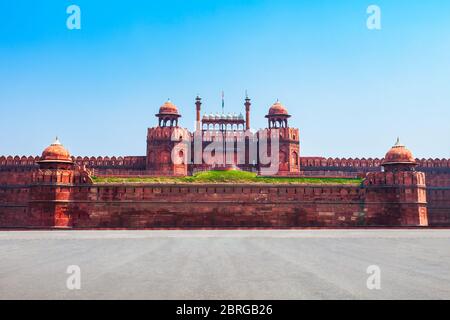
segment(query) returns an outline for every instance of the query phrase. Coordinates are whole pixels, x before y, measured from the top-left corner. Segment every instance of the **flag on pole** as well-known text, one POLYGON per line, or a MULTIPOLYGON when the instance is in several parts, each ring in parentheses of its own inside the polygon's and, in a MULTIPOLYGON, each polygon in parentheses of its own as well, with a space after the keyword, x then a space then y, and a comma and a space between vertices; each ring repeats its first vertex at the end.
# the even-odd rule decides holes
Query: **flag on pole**
POLYGON ((224 91, 222 91, 222 114, 224 114, 224 91))

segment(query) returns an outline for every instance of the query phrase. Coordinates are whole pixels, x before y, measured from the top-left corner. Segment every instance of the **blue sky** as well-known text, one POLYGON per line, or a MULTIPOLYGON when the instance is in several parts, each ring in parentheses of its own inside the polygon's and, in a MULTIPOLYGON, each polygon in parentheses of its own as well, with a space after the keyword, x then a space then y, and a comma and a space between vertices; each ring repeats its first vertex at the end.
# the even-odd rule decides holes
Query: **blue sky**
POLYGON ((382 157, 398 136, 419 157, 450 158, 450 1, 414 1, 408 0, 385 1, 282 1, 189 0, 177 1, 112 1, 62 0, 30 1, 0 1, 0 154, 37 155, 58 135, 73 155, 145 155, 146 129, 157 124, 154 114, 168 97, 178 106, 182 114, 181 124, 191 130, 194 125, 194 98, 199 93, 203 99, 203 111, 207 113, 220 111, 221 90, 225 91, 226 111, 240 113, 243 109, 245 89, 252 99, 252 128, 265 128, 267 108, 278 98, 292 114, 290 125, 301 129, 301 154, 307 156, 358 157, 382 157), (72 4, 80 5, 82 30, 66 29, 66 8, 72 4), (381 7, 382 30, 368 30, 366 9, 371 3, 381 7))

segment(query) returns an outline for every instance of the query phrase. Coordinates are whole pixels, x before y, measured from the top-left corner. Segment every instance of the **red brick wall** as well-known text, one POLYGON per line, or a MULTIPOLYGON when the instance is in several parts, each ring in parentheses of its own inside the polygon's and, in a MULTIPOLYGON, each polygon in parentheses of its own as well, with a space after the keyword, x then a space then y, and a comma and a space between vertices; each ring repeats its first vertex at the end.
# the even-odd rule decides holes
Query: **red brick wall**
POLYGON ((304 225, 348 225, 355 224, 354 213, 359 212, 361 198, 360 189, 352 187, 315 187, 295 187, 211 185, 205 186, 169 186, 163 185, 137 186, 98 186, 92 187, 79 198, 88 197, 88 202, 82 201, 72 205, 70 210, 79 214, 75 216, 74 225, 82 227, 115 227, 196 226, 219 226, 223 227, 254 226, 267 226, 280 227, 304 225))
POLYGON ((35 167, 12 167, 7 169, 5 168, 0 168, 0 185, 24 185, 28 184, 32 182, 32 173, 35 167))
MULTIPOLYGON (((30 188, 28 212, 17 215, 18 209, 0 206, 0 222, 3 227, 38 226, 107 227, 131 227, 135 228, 148 227, 279 227, 312 226, 352 226, 374 224, 369 219, 366 202, 366 188, 355 186, 339 186, 245 185, 155 185, 38 185, 30 188)), ((398 209, 399 205, 392 205, 391 199, 380 197, 370 204, 370 214, 388 213, 393 209, 398 209)), ((382 220, 388 225, 399 222, 391 220, 382 220)), ((400 206, 409 205, 414 206, 414 202, 400 206)))

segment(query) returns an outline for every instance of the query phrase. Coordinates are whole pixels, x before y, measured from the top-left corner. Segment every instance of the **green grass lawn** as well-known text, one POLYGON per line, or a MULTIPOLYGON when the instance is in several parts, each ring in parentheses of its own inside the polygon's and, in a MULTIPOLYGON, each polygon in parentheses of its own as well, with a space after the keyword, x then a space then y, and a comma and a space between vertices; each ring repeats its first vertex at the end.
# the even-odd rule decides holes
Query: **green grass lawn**
POLYGON ((125 178, 117 177, 93 177, 94 183, 104 184, 105 183, 187 183, 264 183, 297 184, 346 184, 357 185, 361 183, 363 179, 355 178, 324 178, 302 177, 272 177, 258 176, 254 173, 236 170, 230 171, 208 171, 198 173, 192 176, 182 177, 129 177, 125 178))

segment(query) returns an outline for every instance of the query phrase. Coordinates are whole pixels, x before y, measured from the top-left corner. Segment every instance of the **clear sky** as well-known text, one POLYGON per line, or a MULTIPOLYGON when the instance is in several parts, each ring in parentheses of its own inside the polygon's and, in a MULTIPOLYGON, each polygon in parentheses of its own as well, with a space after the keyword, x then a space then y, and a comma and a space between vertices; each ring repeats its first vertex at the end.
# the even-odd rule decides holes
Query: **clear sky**
POLYGON ((198 93, 203 99, 203 111, 207 113, 221 111, 221 90, 225 91, 225 111, 238 113, 243 111, 245 89, 252 99, 252 128, 266 127, 265 114, 277 97, 292 114, 290 125, 301 130, 301 155, 343 157, 382 157, 398 136, 417 157, 435 158, 450 157, 450 1, 428 0, 365 1, 361 0, 323 1, 182 0, 168 1, 17 0, 0 2, 0 155, 38 155, 57 135, 73 155, 146 155, 146 128, 157 124, 154 114, 168 97, 178 106, 182 114, 181 125, 190 129, 194 128, 194 98, 198 93), (71 3, 81 7, 81 30, 68 30, 66 9, 71 3), (381 9, 381 30, 368 30, 366 7, 376 3, 381 9))

